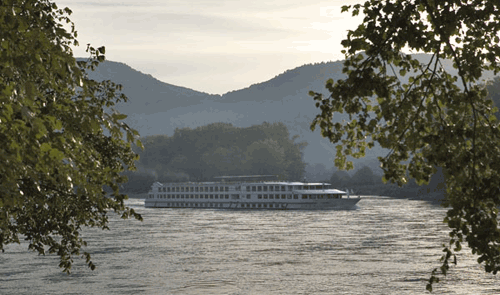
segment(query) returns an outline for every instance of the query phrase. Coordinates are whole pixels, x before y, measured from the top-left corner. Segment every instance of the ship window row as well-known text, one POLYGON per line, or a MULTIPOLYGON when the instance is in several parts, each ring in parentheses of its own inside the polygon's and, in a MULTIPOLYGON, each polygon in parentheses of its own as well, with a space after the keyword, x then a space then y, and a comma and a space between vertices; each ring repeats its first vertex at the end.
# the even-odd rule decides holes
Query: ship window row
POLYGON ((166 207, 189 207, 194 208, 194 207, 217 208, 246 208, 250 209, 257 208, 286 208, 287 204, 276 204, 258 203, 254 203, 228 204, 224 207, 225 203, 184 203, 171 202, 165 204, 166 207))
POLYGON ((303 196, 302 194, 302 199, 336 199, 341 198, 341 195, 339 194, 318 194, 312 195, 304 194, 303 196))
MULTIPOLYGON (((231 199, 238 199, 240 198, 238 194, 212 194, 208 195, 208 194, 204 195, 194 194, 158 194, 156 198, 165 199, 229 199, 231 196, 231 199)), ((259 199, 299 199, 298 195, 284 194, 260 194, 256 197, 259 199)), ((245 199, 251 199, 251 195, 247 194, 245 199)), ((154 195, 149 195, 150 198, 154 198, 154 195)))
POLYGON ((208 207, 217 207, 222 208, 224 204, 222 203, 166 203, 165 205, 168 207, 208 207))
MULTIPOLYGON (((262 186, 246 186, 246 191, 248 192, 252 191, 253 192, 257 192, 276 191, 286 191, 286 188, 287 186, 281 185, 266 185, 262 186)), ((293 190, 293 186, 288 186, 288 191, 292 191, 293 190)))
MULTIPOLYGON (((156 198, 163 199, 230 199, 239 199, 241 195, 237 194, 202 194, 204 195, 196 194, 158 194, 156 198)), ((299 199, 299 195, 283 194, 260 194, 256 196, 259 199, 299 199)), ((303 194, 301 199, 334 199, 341 198, 341 194, 303 194)), ((149 194, 147 198, 154 198, 155 194, 149 194)), ((251 199, 251 195, 247 194, 245 199, 251 199)))
MULTIPOLYGON (((240 199, 240 194, 202 194, 204 195, 196 194, 157 194, 155 198, 164 199, 231 199, 240 199)), ((257 199, 269 199, 273 200, 286 199, 299 199, 299 195, 285 194, 261 194, 257 195, 257 199)), ((150 198, 154 198, 155 194, 151 194, 147 196, 150 198)), ((245 199, 251 199, 251 195, 247 194, 245 199)), ((307 199, 307 195, 303 195, 302 199, 307 199)))
POLYGON ((302 186, 299 188, 297 189, 310 190, 316 190, 327 189, 331 187, 328 185, 304 185, 306 186, 302 186))
POLYGON ((286 204, 276 204, 258 203, 253 203, 249 204, 243 203, 244 204, 239 204, 239 208, 286 208, 286 204))
POLYGON ((177 187, 161 187, 159 188, 159 192, 229 192, 229 186, 206 186, 202 187, 186 186, 179 186, 177 187))
MULTIPOLYGON (((292 199, 297 199, 299 198, 298 195, 286 194, 258 194, 258 199, 292 199)), ((247 199, 248 197, 250 195, 247 195, 247 199)))
MULTIPOLYGON (((164 199, 229 199, 231 196, 231 199, 239 199, 239 195, 235 194, 230 195, 228 194, 202 194, 204 195, 196 194, 159 194, 158 193, 157 198, 164 199)), ((152 198, 154 198, 154 195, 148 195, 152 198)))
MULTIPOLYGON (((326 185, 301 185, 297 186, 273 185, 264 185, 262 186, 246 186, 246 192, 258 192, 289 191, 293 191, 294 188, 298 190, 316 190, 328 188, 330 187, 326 185)), ((205 186, 201 187, 187 186, 179 186, 177 187, 160 187, 158 192, 229 192, 230 186, 205 186)), ((233 189, 239 190, 242 188, 239 186, 233 189)))
POLYGON ((293 189, 302 190, 313 190, 328 189, 330 185, 297 185, 293 186, 289 185, 290 186, 280 185, 264 185, 262 186, 246 186, 246 191, 248 192, 252 191, 253 192, 265 192, 270 191, 268 192, 277 191, 293 191, 293 189))

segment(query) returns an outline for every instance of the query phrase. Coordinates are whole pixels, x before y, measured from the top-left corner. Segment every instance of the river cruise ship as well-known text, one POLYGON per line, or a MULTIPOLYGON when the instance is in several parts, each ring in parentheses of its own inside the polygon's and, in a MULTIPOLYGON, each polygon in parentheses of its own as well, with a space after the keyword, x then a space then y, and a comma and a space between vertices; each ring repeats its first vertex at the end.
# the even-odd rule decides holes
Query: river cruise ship
POLYGON ((275 210, 318 210, 351 209, 360 201, 360 197, 350 197, 348 193, 333 188, 327 183, 318 183, 271 181, 263 181, 254 176, 232 177, 218 177, 221 181, 211 182, 154 183, 145 201, 145 207, 152 208, 189 208, 212 209, 239 209, 256 210, 260 209, 275 210))

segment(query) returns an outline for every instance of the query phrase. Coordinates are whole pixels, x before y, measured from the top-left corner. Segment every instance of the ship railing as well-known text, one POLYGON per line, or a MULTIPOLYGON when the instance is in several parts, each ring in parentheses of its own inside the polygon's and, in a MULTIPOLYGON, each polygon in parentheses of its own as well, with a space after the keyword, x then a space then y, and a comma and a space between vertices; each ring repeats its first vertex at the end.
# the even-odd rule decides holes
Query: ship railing
MULTIPOLYGON (((208 182, 171 182, 167 184, 174 186, 173 185, 177 186, 182 185, 196 185, 225 184, 235 184, 256 183, 288 183, 285 181, 275 181, 257 180, 253 181, 250 180, 246 181, 224 181, 212 182, 214 181, 208 182)), ((165 185, 165 182, 160 184, 165 185)))

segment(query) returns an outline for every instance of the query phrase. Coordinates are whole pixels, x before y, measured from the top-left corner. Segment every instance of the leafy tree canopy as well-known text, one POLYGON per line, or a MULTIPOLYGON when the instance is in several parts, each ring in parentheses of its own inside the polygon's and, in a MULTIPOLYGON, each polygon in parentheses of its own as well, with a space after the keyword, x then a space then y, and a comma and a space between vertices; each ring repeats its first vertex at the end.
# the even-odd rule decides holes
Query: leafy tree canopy
POLYGON ((456 0, 444 1, 422 0, 371 0, 361 4, 343 7, 342 11, 351 11, 352 15, 364 14, 363 22, 354 30, 350 30, 343 42, 345 58, 343 70, 347 77, 335 82, 330 79, 326 84, 330 96, 311 92, 321 113, 313 121, 311 128, 320 127, 323 136, 337 144, 336 167, 349 169, 353 165, 346 160, 346 156, 363 157, 366 149, 377 143, 390 151, 387 156, 379 158, 384 172, 384 180, 401 184, 408 182, 407 174, 421 184, 427 182, 438 167, 443 167, 446 178, 447 194, 446 205, 450 207, 444 220, 451 229, 449 244, 445 245, 441 268, 433 270, 427 289, 431 291, 433 283, 439 281, 438 273, 447 274, 450 262, 456 262, 455 253, 461 250, 462 243, 466 243, 487 272, 497 273, 500 269, 500 231, 498 227, 498 209, 500 205, 500 140, 499 123, 494 114, 496 110, 481 79, 485 71, 500 72, 500 13, 500 2, 485 0, 456 0), (431 53, 430 62, 423 63, 402 52, 431 53), (332 123, 332 115, 337 112, 349 114, 349 120, 342 123, 332 123), (458 73, 447 73, 442 65, 443 60, 451 60, 458 73))
POLYGON ((115 112, 105 112, 105 108, 109 108, 118 102, 127 100, 125 96, 119 93, 120 86, 108 81, 98 83, 88 78, 85 71, 95 69, 99 62, 104 60, 104 46, 97 49, 87 46, 91 57, 86 61, 76 62, 70 46, 77 45, 77 34, 73 24, 68 17, 72 13, 68 8, 60 9, 49 0, 5 0, 0 2, 0 151, 0 249, 11 243, 20 243, 20 239, 27 240, 30 249, 40 254, 54 253, 60 256, 60 267, 69 272, 75 255, 85 257, 89 267, 95 269, 88 252, 79 252, 86 243, 79 235, 83 227, 93 227, 108 228, 108 214, 110 210, 120 213, 124 219, 130 216, 141 219, 133 210, 124 206, 125 195, 119 193, 119 184, 127 180, 118 173, 133 168, 137 157, 130 147, 138 133, 120 121, 126 116, 115 112), (104 185, 112 188, 114 198, 109 198, 103 190, 104 185))
POLYGON ((143 139, 145 148, 141 155, 140 166, 156 172, 160 181, 193 180, 212 180, 214 176, 231 175, 266 174, 280 175, 283 179, 301 180, 305 165, 302 159, 302 152, 307 143, 301 142, 295 142, 297 136, 290 137, 287 127, 282 123, 265 123, 244 128, 235 127, 231 124, 221 123, 215 123, 193 129, 187 128, 176 130, 173 136, 160 135, 147 137, 143 139))

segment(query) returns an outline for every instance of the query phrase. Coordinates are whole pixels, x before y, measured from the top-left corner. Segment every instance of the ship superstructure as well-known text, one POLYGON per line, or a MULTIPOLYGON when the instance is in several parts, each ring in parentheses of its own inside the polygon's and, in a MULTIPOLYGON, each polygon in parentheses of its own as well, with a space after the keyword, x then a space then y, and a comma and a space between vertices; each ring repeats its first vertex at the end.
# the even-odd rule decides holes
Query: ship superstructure
POLYGON ((219 177, 220 181, 212 182, 202 182, 154 183, 145 201, 145 207, 177 208, 224 209, 239 209, 308 210, 348 209, 354 207, 360 198, 351 198, 346 192, 331 188, 331 184, 323 183, 268 181, 260 180, 263 176, 232 176, 230 177, 219 177))

